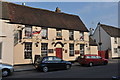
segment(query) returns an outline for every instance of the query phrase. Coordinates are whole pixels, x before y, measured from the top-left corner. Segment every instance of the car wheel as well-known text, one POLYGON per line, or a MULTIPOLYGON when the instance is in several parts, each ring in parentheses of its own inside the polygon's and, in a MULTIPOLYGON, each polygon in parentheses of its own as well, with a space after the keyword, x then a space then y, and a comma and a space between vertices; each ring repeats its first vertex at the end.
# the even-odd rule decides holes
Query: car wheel
POLYGON ((42 68, 43 70, 43 72, 48 72, 48 66, 47 68, 46 66, 42 68))
POLYGON ((104 62, 103 64, 106 65, 109 63, 105 61, 104 62))
POLYGON ((5 77, 9 75, 10 73, 11 72, 7 69, 3 69, 2 72, 2 76, 5 77))
POLYGON ((93 65, 93 63, 91 61, 89 64, 89 67, 92 67, 93 65))
POLYGON ((67 70, 71 68, 71 66, 70 65, 66 65, 66 68, 67 70))

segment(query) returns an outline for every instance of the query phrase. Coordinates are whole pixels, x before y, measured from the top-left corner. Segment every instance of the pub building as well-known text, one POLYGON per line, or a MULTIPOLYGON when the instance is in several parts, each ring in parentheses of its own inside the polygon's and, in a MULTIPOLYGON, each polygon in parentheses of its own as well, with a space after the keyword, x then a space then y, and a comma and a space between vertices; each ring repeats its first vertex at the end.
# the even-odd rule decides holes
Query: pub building
MULTIPOLYGON (((20 5, 12 3, 6 2, 2 2, 1 7, 2 5, 2 16, 0 17, 0 21, 2 24, 2 32, 0 38, 1 48, 2 46, 1 54, 2 52, 1 58, 2 62, 14 65, 26 64, 30 64, 34 62, 35 56, 56 56, 64 60, 69 61, 73 61, 77 58, 75 57, 86 54, 89 54, 90 51, 89 46, 89 32, 85 25, 81 20, 79 16, 71 14, 66 14, 68 13, 61 12, 60 8, 57 7, 55 11, 51 11, 43 9, 37 8, 29 7, 25 5, 20 5)), ((97 51, 97 49, 96 49, 92 51, 97 51)))

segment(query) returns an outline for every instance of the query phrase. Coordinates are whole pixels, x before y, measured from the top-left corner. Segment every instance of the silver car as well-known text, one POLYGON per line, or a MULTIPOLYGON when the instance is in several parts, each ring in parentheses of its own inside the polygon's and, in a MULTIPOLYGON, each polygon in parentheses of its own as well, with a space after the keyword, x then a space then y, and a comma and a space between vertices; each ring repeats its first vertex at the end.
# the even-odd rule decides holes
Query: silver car
POLYGON ((14 69, 13 66, 6 64, 1 63, 3 64, 1 64, 0 62, 0 72, 2 72, 2 77, 5 77, 13 73, 14 69))

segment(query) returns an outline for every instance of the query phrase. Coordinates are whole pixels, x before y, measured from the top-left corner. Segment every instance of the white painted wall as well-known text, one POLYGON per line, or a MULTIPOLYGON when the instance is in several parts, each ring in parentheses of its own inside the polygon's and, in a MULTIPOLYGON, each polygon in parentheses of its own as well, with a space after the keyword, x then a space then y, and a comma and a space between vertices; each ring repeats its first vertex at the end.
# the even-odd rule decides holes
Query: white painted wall
POLYGON ((13 51, 14 43, 14 39, 13 41, 14 37, 13 34, 14 28, 10 28, 12 27, 12 24, 8 24, 6 23, 10 21, 6 20, 1 20, 0 18, 0 23, 2 23, 2 25, 0 25, 1 28, 0 28, 2 32, 1 34, 0 32, 0 42, 2 42, 2 59, 1 59, 3 64, 4 63, 5 63, 13 65, 13 51), (3 38, 3 36, 4 36, 4 37, 3 38))
MULTIPOLYGON (((111 48, 111 40, 109 35, 100 27, 101 33, 101 41, 102 43, 101 50, 108 50, 106 49, 111 48)), ((97 45, 99 41, 99 28, 97 27, 92 37, 93 39, 97 39, 96 40, 97 45)), ((100 50, 100 47, 98 45, 98 50, 100 50)))
MULTIPOLYGON (((114 48, 118 48, 118 44, 115 44, 114 41, 114 37, 111 37, 111 45, 112 57, 115 58, 113 57, 118 57, 119 51, 118 53, 114 53, 114 48)), ((117 37, 117 41, 118 43, 118 39, 117 37)))
MULTIPOLYGON (((114 37, 109 36, 104 30, 105 29, 100 28, 101 32, 101 41, 102 43, 101 50, 104 50, 102 51, 109 49, 107 48, 111 49, 112 54, 112 58, 117 57, 118 57, 118 54, 120 54, 120 50, 118 50, 118 53, 114 53, 114 48, 118 48, 118 44, 120 47, 120 38, 117 38, 117 42, 119 43, 115 44, 114 41, 114 37)), ((99 28, 97 27, 94 33, 92 38, 95 39, 96 39, 97 45, 99 41, 99 28)), ((100 51, 99 45, 98 48, 100 51)))

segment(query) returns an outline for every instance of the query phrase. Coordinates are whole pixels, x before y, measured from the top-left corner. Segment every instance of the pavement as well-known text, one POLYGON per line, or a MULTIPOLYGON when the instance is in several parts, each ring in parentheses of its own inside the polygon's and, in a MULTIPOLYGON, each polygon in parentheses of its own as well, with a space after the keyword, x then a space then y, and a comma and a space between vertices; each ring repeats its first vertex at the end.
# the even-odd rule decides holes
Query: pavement
POLYGON ((22 65, 14 66, 14 72, 22 71, 26 71, 33 70, 35 69, 34 65, 30 64, 32 65, 28 64, 30 65, 22 65))
MULTIPOLYGON (((30 64, 32 65, 28 64, 30 65, 24 65, 14 66, 14 72, 24 71, 35 70, 35 69, 34 65, 30 64)), ((120 59, 110 59, 107 61, 110 63, 116 63, 120 62, 119 60, 120 60, 120 59)), ((76 62, 75 62, 71 64, 73 65, 71 66, 78 65, 80 64, 76 62)))

